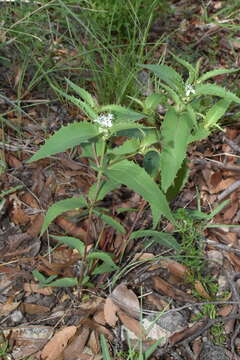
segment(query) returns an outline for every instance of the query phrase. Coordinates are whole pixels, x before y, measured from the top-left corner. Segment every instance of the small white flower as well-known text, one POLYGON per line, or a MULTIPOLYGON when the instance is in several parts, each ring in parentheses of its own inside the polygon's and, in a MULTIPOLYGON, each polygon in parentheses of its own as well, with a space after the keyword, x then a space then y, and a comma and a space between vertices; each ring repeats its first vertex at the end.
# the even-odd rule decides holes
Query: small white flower
POLYGON ((112 127, 113 124, 112 121, 114 117, 113 114, 110 113, 106 115, 102 114, 99 116, 98 117, 98 118, 93 121, 96 122, 102 126, 103 127, 112 127))
POLYGON ((188 84, 185 86, 185 91, 186 97, 190 97, 188 96, 192 93, 193 94, 195 94, 195 90, 192 85, 188 84))

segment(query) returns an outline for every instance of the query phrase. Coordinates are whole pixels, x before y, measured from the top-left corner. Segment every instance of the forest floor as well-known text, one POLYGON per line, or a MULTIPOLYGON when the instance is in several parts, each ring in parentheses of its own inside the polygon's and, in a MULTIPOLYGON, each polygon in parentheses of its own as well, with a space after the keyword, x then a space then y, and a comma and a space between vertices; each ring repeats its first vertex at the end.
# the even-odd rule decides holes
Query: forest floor
MULTIPOLYGON (((0 142, 0 358, 17 360, 138 359, 202 359, 240 359, 240 204, 240 140, 239 105, 231 108, 222 121, 220 130, 213 132, 208 138, 190 146, 188 153, 189 178, 184 188, 171 203, 171 208, 178 212, 180 228, 176 232, 171 223, 163 221, 160 228, 173 233, 182 246, 181 255, 157 243, 135 240, 123 244, 123 236, 109 226, 102 226, 102 219, 97 217, 91 230, 91 246, 112 255, 118 266, 118 271, 91 277, 91 285, 75 287, 41 286, 33 272, 37 270, 52 279, 72 278, 81 272, 81 259, 75 250, 60 244, 52 235, 68 235, 84 240, 89 229, 88 217, 76 210, 57 217, 47 232, 41 235, 45 212, 54 202, 79 194, 86 194, 97 177, 86 158, 80 158, 81 148, 70 150, 53 158, 47 158, 29 164, 25 162, 40 148, 46 138, 64 125, 85 119, 85 115, 74 105, 58 97, 52 86, 65 87, 64 76, 70 79, 93 94, 100 104, 116 103, 131 107, 132 103, 126 95, 144 97, 143 91, 138 82, 133 91, 131 82, 124 88, 127 71, 138 73, 133 63, 157 63, 160 59, 178 70, 170 51, 193 64, 201 58, 201 72, 219 68, 240 68, 240 1, 191 1, 187 0, 163 2, 166 8, 156 7, 142 56, 138 53, 139 45, 132 43, 127 55, 114 50, 118 41, 128 46, 127 34, 117 38, 126 24, 114 25, 112 46, 94 26, 86 28, 76 19, 81 13, 77 1, 53 1, 39 2, 1 2, 0 8, 4 15, 0 23, 0 115, 1 119, 0 142), (122 67, 105 64, 106 56, 110 52, 120 57, 122 67), (227 205, 209 220, 203 216, 209 214, 225 200, 227 205), (196 210, 202 214, 202 218, 190 214, 196 210), (98 240, 95 235, 97 229, 102 229, 98 240), (96 53, 90 56, 90 49, 96 53)), ((123 187, 105 197, 101 205, 108 208, 111 215, 119 218, 129 232, 147 228, 151 222, 151 213, 140 195, 123 187)), ((238 72, 224 76, 220 75, 213 80, 240 96, 238 72)))

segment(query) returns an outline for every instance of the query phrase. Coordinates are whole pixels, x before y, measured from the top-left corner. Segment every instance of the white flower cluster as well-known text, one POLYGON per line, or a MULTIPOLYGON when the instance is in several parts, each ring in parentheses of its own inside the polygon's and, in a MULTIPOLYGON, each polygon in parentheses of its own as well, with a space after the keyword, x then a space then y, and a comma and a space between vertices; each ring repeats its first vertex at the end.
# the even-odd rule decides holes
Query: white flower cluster
POLYGON ((106 115, 102 114, 95 119, 94 122, 96 122, 102 126, 103 127, 112 127, 113 124, 112 121, 114 117, 113 114, 110 113, 106 115))
POLYGON ((192 85, 188 84, 185 86, 185 93, 188 98, 191 93, 194 94, 195 94, 195 91, 192 85))

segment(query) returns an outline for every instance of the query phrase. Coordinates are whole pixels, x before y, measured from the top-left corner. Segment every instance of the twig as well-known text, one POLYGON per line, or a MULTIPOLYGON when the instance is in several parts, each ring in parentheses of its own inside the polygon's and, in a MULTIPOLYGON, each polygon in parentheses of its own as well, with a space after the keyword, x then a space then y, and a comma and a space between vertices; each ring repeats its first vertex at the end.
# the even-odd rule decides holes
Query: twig
POLYGON ((220 201, 222 200, 236 190, 240 187, 240 180, 238 180, 232 184, 218 196, 218 200, 220 201))
POLYGON ((193 162, 193 164, 197 165, 201 165, 205 166, 210 165, 214 167, 216 167, 225 170, 237 172, 240 172, 240 166, 234 165, 236 166, 232 165, 224 164, 220 162, 210 159, 194 159, 193 162))
POLYGON ((233 141, 225 137, 224 136, 224 141, 234 150, 239 153, 240 153, 240 146, 238 145, 233 141))
POLYGON ((211 246, 213 246, 217 248, 228 252, 232 252, 235 253, 235 254, 240 256, 240 250, 227 245, 221 244, 218 243, 212 240, 207 239, 206 238, 205 243, 211 246))

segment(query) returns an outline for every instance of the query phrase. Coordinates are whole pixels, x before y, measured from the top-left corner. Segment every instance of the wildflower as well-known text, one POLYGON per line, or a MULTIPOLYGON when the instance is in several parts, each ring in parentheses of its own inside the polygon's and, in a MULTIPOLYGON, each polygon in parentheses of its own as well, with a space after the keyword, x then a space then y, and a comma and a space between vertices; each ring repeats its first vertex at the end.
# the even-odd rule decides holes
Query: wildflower
POLYGON ((191 93, 194 94, 195 94, 195 90, 192 85, 188 84, 185 86, 185 93, 188 98, 191 93))
POLYGON ((113 114, 110 113, 106 115, 102 114, 99 116, 98 117, 98 118, 93 121, 96 122, 102 126, 103 127, 112 127, 113 124, 112 121, 114 117, 113 114))

